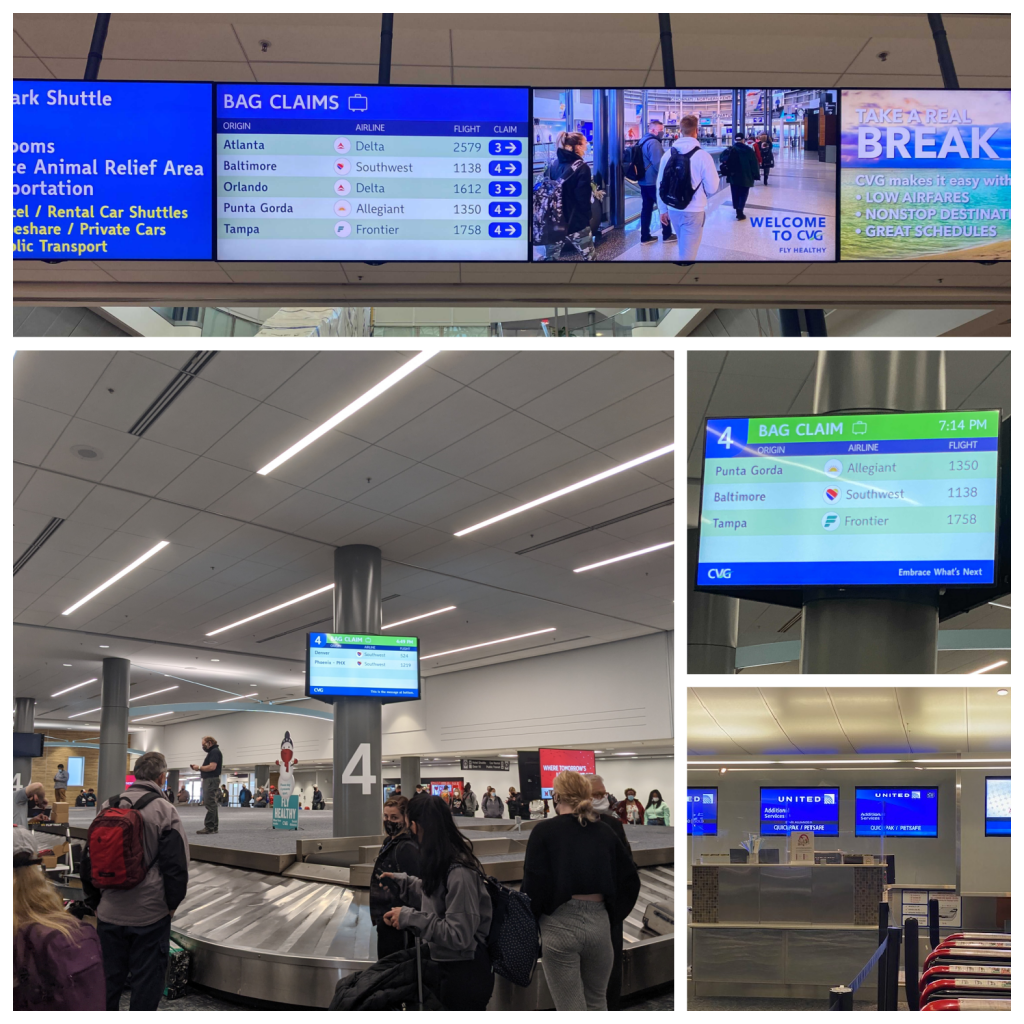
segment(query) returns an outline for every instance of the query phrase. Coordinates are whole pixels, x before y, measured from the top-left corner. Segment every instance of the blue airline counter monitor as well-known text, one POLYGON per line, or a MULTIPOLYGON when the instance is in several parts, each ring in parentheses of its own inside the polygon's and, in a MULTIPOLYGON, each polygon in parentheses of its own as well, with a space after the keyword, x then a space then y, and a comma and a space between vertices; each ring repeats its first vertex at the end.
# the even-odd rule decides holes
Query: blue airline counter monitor
POLYGON ((816 416, 751 419, 710 419, 706 421, 697 581, 700 588, 860 585, 990 585, 994 582, 997 521, 999 410, 816 416))
POLYGON ((985 781, 985 797, 986 803, 985 836, 1004 836, 1009 837, 1011 833, 1011 777, 987 777, 985 781))
POLYGON ((905 787, 887 788, 857 787, 855 795, 855 835, 859 837, 884 836, 908 836, 937 837, 938 817, 938 788, 905 787))
POLYGON ((762 835, 786 835, 792 831, 807 831, 822 835, 837 836, 839 816, 839 788, 774 788, 762 787, 760 791, 760 830, 762 835))
POLYGON ((412 637, 319 633, 309 633, 306 686, 308 696, 354 696, 411 699, 419 698, 419 674, 418 639, 412 637))
POLYGON ((14 219, 14 259, 33 260, 208 260, 212 258, 212 181, 211 154, 212 84, 206 83, 25 81, 14 81, 14 219))
POLYGON ((687 787, 687 834, 695 836, 708 836, 717 835, 717 806, 718 792, 716 787, 687 787))
POLYGON ((527 88, 449 88, 404 86, 244 85, 217 85, 216 161, 217 165, 216 227, 217 259, 243 261, 525 261, 528 257, 529 96, 527 88))

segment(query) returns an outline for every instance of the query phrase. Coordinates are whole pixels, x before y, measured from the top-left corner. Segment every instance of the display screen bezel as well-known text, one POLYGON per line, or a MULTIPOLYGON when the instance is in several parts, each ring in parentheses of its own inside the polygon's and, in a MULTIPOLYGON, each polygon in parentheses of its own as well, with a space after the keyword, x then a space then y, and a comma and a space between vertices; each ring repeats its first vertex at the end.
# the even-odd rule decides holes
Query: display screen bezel
POLYGON ((1012 815, 1009 820, 1010 824, 1010 831, 1005 833, 997 832, 990 832, 989 827, 989 821, 1000 821, 1004 819, 990 818, 988 814, 988 784, 990 780, 995 781, 1011 781, 1011 775, 1002 775, 998 776, 985 776, 985 836, 995 838, 1010 839, 1012 832, 1012 815))
MULTIPOLYGON (((405 703, 423 699, 424 688, 421 668, 420 637, 409 637, 416 640, 416 657, 417 695, 412 697, 390 696, 379 696, 367 694, 317 694, 311 693, 312 668, 310 659, 311 651, 311 637, 327 632, 334 633, 339 632, 334 630, 318 630, 305 632, 305 661, 304 688, 306 697, 326 703, 333 703, 353 699, 365 699, 380 700, 382 704, 389 703, 405 703)), ((362 637, 379 639, 383 638, 394 639, 394 637, 387 634, 353 633, 362 637)))
POLYGON ((937 786, 884 787, 868 786, 856 786, 855 790, 854 813, 854 835, 859 838, 875 838, 888 840, 895 839, 937 839, 939 830, 939 804, 941 787, 937 786), (923 833, 908 834, 883 832, 879 833, 860 831, 859 803, 861 791, 872 791, 881 788, 906 788, 919 789, 923 792, 935 792, 935 834, 923 833))

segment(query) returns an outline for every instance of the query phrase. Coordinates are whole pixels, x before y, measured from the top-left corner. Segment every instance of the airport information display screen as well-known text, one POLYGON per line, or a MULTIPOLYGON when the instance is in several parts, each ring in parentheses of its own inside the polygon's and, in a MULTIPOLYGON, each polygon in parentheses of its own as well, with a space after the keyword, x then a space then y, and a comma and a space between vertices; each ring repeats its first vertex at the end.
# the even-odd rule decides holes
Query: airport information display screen
POLYGON ((699 587, 874 585, 992 585, 995 575, 999 411, 971 411, 706 420, 697 583, 699 587))
POLYGON ((843 90, 841 99, 840 210, 841 260, 963 259, 972 260, 1010 260, 1010 225, 1011 95, 1009 90, 936 90, 903 88, 843 90))
POLYGON ((441 88, 400 86, 240 85, 217 85, 216 150, 217 177, 216 216, 217 259, 240 261, 523 261, 527 259, 529 96, 526 88, 441 88))
POLYGON ((908 836, 937 837, 938 815, 938 788, 887 788, 857 787, 855 794, 855 835, 859 837, 888 836, 908 836))
POLYGON ((687 787, 687 835, 700 836, 708 836, 717 835, 717 818, 718 798, 717 787, 687 787))
POLYGON ((212 84, 205 83, 26 81, 14 81, 14 191, 13 246, 15 260, 208 260, 212 258, 212 177, 211 158, 212 84))
POLYGON ((838 836, 839 804, 839 788, 774 788, 760 787, 760 830, 762 835, 787 834, 792 831, 807 831, 828 836, 838 836))
POLYGON ((985 789, 985 836, 1011 836, 1011 806, 1010 795, 1011 781, 1010 777, 987 777, 985 789))
POLYGON ((309 633, 307 645, 306 694, 311 697, 357 696, 390 698, 396 700, 414 700, 420 697, 418 639, 414 637, 320 633, 309 633))
POLYGON ((541 748, 540 753, 541 799, 551 799, 554 778, 563 770, 568 770, 583 774, 596 774, 594 750, 574 750, 541 748))

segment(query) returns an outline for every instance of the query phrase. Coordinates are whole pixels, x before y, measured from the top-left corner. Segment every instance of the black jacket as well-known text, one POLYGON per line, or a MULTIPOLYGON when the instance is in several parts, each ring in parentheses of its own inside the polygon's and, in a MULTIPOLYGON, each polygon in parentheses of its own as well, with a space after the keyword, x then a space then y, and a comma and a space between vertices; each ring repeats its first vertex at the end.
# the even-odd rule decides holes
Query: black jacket
POLYGON ((563 208, 569 234, 577 233, 589 227, 591 220, 592 174, 589 165, 574 153, 563 148, 558 148, 556 160, 552 161, 547 170, 547 177, 557 180, 561 178, 565 183, 562 188, 563 208), (572 165, 580 160, 580 166, 573 172, 572 165))
POLYGON ((375 861, 370 888, 370 908, 371 920, 374 925, 381 925, 384 913, 400 903, 393 890, 380 884, 379 872, 407 873, 418 877, 420 872, 420 861, 418 843, 408 831, 395 836, 386 838, 375 861))
MULTIPOLYGON (((411 949, 393 953, 359 972, 350 974, 339 981, 328 1010, 419 1010, 416 951, 411 949)), ((444 1008, 436 994, 440 988, 439 966, 424 953, 421 958, 424 1010, 436 1011, 444 1008)))

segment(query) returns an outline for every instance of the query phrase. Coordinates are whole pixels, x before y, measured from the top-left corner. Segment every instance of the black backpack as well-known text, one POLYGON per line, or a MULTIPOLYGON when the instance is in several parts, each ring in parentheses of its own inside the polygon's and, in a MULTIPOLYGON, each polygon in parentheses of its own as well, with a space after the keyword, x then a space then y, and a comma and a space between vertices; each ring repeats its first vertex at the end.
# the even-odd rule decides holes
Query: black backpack
POLYGON ((564 241, 568 235, 568 227, 562 190, 565 183, 583 162, 581 158, 571 165, 570 174, 563 178, 552 177, 549 173, 535 183, 532 198, 532 242, 536 245, 556 244, 564 241))
POLYGON ((646 166, 643 150, 647 135, 637 143, 627 148, 624 155, 623 172, 625 178, 634 182, 640 182, 644 177, 646 166))
POLYGON ((494 972, 521 987, 528 987, 541 952, 539 928, 527 894, 511 889, 492 877, 481 874, 484 885, 491 899, 492 919, 487 941, 487 947, 494 972))
MULTIPOLYGON (((683 155, 673 146, 668 160, 664 167, 659 193, 660 198, 670 207, 681 210, 686 209, 697 191, 693 187, 690 167, 693 155, 701 149, 698 145, 683 155)), ((703 181, 697 187, 702 187, 703 181)))

